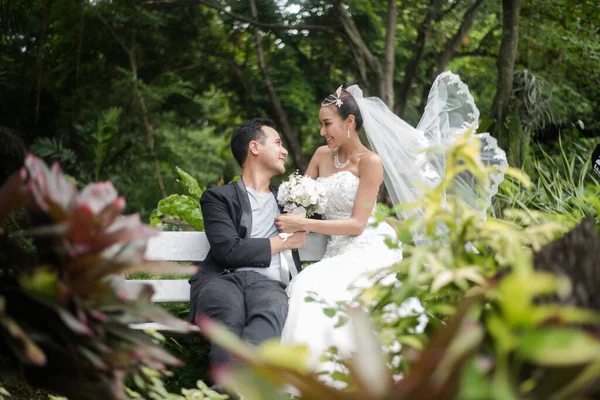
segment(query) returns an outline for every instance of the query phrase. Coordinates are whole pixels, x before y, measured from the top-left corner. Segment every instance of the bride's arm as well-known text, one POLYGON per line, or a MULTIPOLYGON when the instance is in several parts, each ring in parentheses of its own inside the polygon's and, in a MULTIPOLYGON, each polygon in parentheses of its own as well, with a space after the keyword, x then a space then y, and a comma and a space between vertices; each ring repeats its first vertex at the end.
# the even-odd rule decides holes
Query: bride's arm
POLYGON ((276 223, 281 231, 289 233, 299 231, 303 231, 314 232, 329 235, 342 235, 355 236, 362 233, 367 223, 373 207, 376 201, 379 188, 383 180, 383 169, 380 158, 375 153, 371 153, 362 157, 359 163, 360 182, 358 187, 351 218, 336 220, 316 220, 298 217, 288 214, 277 216, 276 223))

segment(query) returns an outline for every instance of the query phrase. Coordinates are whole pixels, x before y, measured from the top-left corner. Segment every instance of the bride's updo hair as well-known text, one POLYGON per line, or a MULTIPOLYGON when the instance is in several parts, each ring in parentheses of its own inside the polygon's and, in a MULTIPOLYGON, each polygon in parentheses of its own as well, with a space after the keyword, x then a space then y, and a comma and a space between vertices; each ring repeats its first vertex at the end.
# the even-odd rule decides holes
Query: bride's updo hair
POLYGON ((363 120, 358 106, 353 96, 345 90, 341 90, 331 94, 324 99, 321 104, 323 106, 327 106, 332 105, 344 121, 351 115, 354 115, 355 119, 355 128, 358 133, 363 124, 363 120))

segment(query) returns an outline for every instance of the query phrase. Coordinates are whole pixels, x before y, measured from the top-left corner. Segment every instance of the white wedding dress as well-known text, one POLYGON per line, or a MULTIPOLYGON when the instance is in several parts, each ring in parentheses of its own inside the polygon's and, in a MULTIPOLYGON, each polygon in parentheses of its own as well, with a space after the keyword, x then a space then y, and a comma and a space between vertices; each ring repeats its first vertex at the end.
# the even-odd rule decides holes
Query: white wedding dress
MULTIPOLYGON (((323 310, 326 306, 317 301, 306 302, 306 297, 315 297, 324 301, 332 306, 339 302, 349 304, 361 288, 370 286, 373 280, 368 276, 379 269, 390 266, 402 259, 401 249, 390 249, 385 242, 385 237, 395 237, 395 232, 386 222, 374 227, 368 224, 360 236, 329 236, 324 258, 318 262, 308 266, 290 282, 287 290, 289 295, 289 311, 282 335, 282 343, 295 344, 304 344, 310 349, 311 355, 309 362, 316 371, 332 372, 337 366, 331 362, 319 362, 319 356, 331 346, 336 346, 341 357, 346 358, 354 351, 353 331, 349 322, 340 327, 334 327, 337 320, 326 315, 323 310)), ((350 218, 360 179, 350 171, 342 171, 327 177, 321 177, 317 179, 325 188, 328 200, 323 218, 329 220, 350 218)), ((428 320, 417 298, 407 300, 397 311, 399 315, 422 315, 418 329, 423 330, 428 320)), ((321 375, 323 380, 330 382, 328 375, 321 375)), ((393 274, 390 278, 390 283, 395 282, 393 274)))

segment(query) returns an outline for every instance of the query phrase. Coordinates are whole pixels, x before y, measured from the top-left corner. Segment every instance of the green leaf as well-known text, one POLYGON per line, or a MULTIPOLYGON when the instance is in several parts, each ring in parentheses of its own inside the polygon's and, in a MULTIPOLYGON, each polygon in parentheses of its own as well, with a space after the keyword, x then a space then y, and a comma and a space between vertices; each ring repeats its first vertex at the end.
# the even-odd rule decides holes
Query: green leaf
POLYGON ((150 226, 157 227, 162 227, 162 214, 158 209, 154 209, 151 214, 150 217, 150 226))
POLYGON ((143 389, 147 388, 143 378, 138 374, 135 374, 133 377, 134 382, 138 388, 143 389))
POLYGON ((52 299, 56 298, 56 294, 58 282, 58 275, 47 267, 35 268, 32 273, 28 275, 22 275, 19 280, 20 284, 27 290, 36 294, 52 299))
POLYGON ((316 300, 312 297, 308 296, 305 297, 305 302, 308 303, 314 302, 316 300))
POLYGON ((181 179, 177 181, 187 190, 187 194, 194 198, 194 199, 199 200, 203 193, 203 189, 199 185, 196 179, 186 172, 177 166, 176 169, 181 179))
POLYGON ((589 363, 600 360, 600 341, 596 340, 594 337, 583 331, 572 328, 546 328, 525 333, 521 338, 518 352, 523 359, 544 366, 569 366, 589 363))
POLYGON ((494 122, 494 119, 482 119, 477 129, 476 133, 481 133, 488 132, 488 130, 494 122))
POLYGON ((304 372, 308 372, 307 361, 310 356, 310 349, 304 344, 288 345, 282 344, 278 338, 268 340, 261 343, 257 349, 257 356, 263 361, 273 366, 281 367, 288 369, 304 372))
POLYGON ((187 195, 183 195, 173 194, 159 201, 157 208, 160 213, 179 217, 187 222, 200 231, 204 229, 204 224, 202 214, 197 200, 187 195))
POLYGON ((348 376, 342 372, 338 371, 334 371, 331 375, 331 379, 334 381, 343 382, 348 382, 348 376))
POLYGON ((349 318, 343 315, 341 315, 338 319, 337 323, 334 326, 334 328, 338 328, 346 324, 349 320, 349 318))
POLYGON ((419 350, 423 350, 423 344, 421 340, 417 337, 413 335, 402 335, 395 338, 401 345, 405 345, 413 348, 419 350))
POLYGON ((335 315, 337 311, 336 309, 332 308, 324 308, 323 311, 325 315, 331 318, 333 318, 335 315))

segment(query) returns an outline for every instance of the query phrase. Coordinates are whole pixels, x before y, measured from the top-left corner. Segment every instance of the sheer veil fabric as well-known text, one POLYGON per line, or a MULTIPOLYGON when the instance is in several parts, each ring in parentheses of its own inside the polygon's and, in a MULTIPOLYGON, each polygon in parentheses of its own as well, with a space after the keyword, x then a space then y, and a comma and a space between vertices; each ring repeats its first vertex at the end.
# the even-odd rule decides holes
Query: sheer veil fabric
MULTIPOLYGON (((428 100, 423 116, 415 128, 397 116, 377 97, 364 97, 361 89, 356 84, 346 89, 356 100, 363 118, 365 132, 372 150, 379 155, 383 163, 385 184, 394 206, 418 201, 424 188, 433 188, 439 183, 446 167, 446 161, 443 151, 427 152, 427 148, 443 149, 452 145, 456 135, 463 135, 471 128, 474 132, 478 127, 480 113, 468 88, 455 73, 446 71, 436 78, 429 93, 428 100)), ((485 188, 471 174, 463 173, 453 180, 451 190, 475 209, 485 212, 504 177, 504 171, 508 166, 505 152, 498 147, 496 139, 487 132, 473 135, 481 140, 481 160, 484 164, 496 166, 496 172, 490 175, 490 186, 485 188)), ((406 215, 400 214, 398 218, 403 219, 406 215)))

